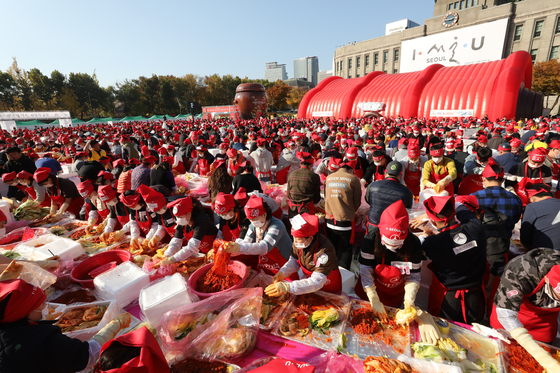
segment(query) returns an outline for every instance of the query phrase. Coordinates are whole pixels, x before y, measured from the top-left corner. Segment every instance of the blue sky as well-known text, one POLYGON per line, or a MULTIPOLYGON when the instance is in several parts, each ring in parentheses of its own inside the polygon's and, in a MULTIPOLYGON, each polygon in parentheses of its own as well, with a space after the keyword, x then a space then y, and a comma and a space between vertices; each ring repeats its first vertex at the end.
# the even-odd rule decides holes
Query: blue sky
POLYGON ((2 18, 2 36, 0 40, 0 70, 4 71, 12 64, 12 56, 17 58, 19 66, 27 70, 35 67, 47 74, 56 69, 66 75, 72 72, 96 73, 102 86, 114 85, 118 81, 156 74, 182 76, 189 73, 200 75, 225 74, 256 79, 264 78, 265 62, 286 63, 289 78, 293 76, 293 60, 307 56, 318 56, 320 70, 331 70, 334 49, 349 42, 366 40, 384 35, 386 23, 408 18, 420 24, 433 15, 433 0, 340 1, 266 1, 262 0, 226 1, 221 0, 183 1, 162 0, 158 1, 105 1, 69 1, 5 0, 0 3, 2 18))

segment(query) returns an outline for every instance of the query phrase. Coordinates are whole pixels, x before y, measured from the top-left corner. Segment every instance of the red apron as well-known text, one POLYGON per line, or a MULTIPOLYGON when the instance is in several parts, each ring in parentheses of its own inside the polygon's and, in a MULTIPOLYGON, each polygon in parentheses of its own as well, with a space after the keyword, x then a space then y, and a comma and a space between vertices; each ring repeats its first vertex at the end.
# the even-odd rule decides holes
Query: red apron
POLYGON ((237 162, 235 163, 229 159, 228 160, 228 167, 231 173, 231 176, 235 176, 236 175, 241 163, 245 162, 245 158, 243 156, 242 159, 237 159, 237 156, 236 158, 237 162))
MULTIPOLYGON (((224 241, 233 242, 240 236, 241 228, 239 224, 239 213, 236 219, 237 225, 235 229, 231 229, 227 223, 222 228, 222 232, 224 241)), ((254 270, 257 270, 258 266, 258 255, 242 255, 235 256, 234 259, 240 261, 250 267, 254 270)))
POLYGON ((182 161, 179 161, 178 165, 172 169, 180 174, 185 174, 186 172, 185 166, 184 165, 182 161))
MULTIPOLYGON (((25 190, 31 199, 36 200, 37 196, 36 192, 33 187, 26 187, 25 190)), ((50 207, 51 205, 51 198, 45 192, 45 197, 43 201, 44 202, 41 202, 40 206, 45 207, 50 207)))
POLYGON ((264 178, 269 178, 269 181, 272 182, 272 173, 271 171, 265 172, 260 172, 256 171, 256 175, 259 180, 266 179, 264 178))
POLYGON ((290 166, 287 167, 277 172, 276 173, 276 181, 279 185, 283 185, 287 183, 289 168, 290 170, 290 166))
POLYGON ((288 200, 288 204, 291 210, 292 207, 297 207, 298 209, 297 211, 300 215, 301 213, 302 208, 306 207, 308 209, 308 213, 311 215, 314 215, 315 213, 315 207, 313 202, 312 201, 307 203, 308 204, 303 203, 299 204, 294 203, 293 204, 291 200, 288 200))
MULTIPOLYGON (((542 175, 542 170, 543 169, 539 168, 539 181, 530 179, 526 176, 519 182, 514 186, 514 190, 517 195, 522 201, 524 207, 530 202, 528 194, 526 188, 531 185, 543 182, 542 175)), ((525 175, 527 175, 528 165, 528 161, 525 166, 525 175)))
MULTIPOLYGON (((449 175, 446 167, 444 165, 444 173, 440 175, 436 175, 434 172, 435 162, 434 165, 430 174, 430 176, 429 181, 430 181, 437 184, 440 180, 442 180, 447 176, 449 175)), ((445 188, 445 190, 449 193, 449 197, 454 195, 454 189, 453 184, 451 181, 445 188)))
POLYGON ((198 159, 199 175, 204 176, 205 176, 209 173, 210 169, 210 166, 207 159, 203 158, 202 159, 198 159))
MULTIPOLYGON (((405 276, 403 276, 398 268, 382 264, 380 265, 376 266, 374 275, 376 290, 380 300, 384 305, 396 308, 400 307, 404 298, 404 294, 405 276), (388 270, 389 275, 379 276, 378 273, 384 269, 388 270), (383 277, 379 279, 378 277, 383 277)), ((361 276, 359 276, 355 289, 355 293, 362 299, 369 300, 361 282, 361 276)))
MULTIPOLYGON (((342 293, 342 283, 341 276, 339 268, 334 269, 327 278, 326 282, 320 290, 332 293, 342 293)), ((301 257, 301 249, 299 249, 299 254, 298 263, 300 266, 302 271, 307 278, 311 277, 313 272, 306 269, 302 264, 300 259, 301 257)), ((316 264, 317 259, 316 254, 314 249, 313 259, 316 264)))
MULTIPOLYGON (((98 214, 97 221, 96 219, 95 225, 101 224, 103 222, 107 215, 108 210, 103 210, 103 214, 101 213, 102 211, 96 210, 98 214)), ((89 218, 91 211, 91 207, 89 203, 85 205, 85 217, 86 221, 90 219, 89 218)))
POLYGON ((376 169, 375 175, 374 173, 374 178, 373 182, 374 181, 384 180, 385 178, 384 172, 383 174, 379 174, 376 169))
POLYGON ((413 196, 419 196, 420 190, 420 185, 422 177, 421 171, 419 166, 416 172, 414 172, 410 171, 410 163, 408 163, 404 178, 405 185, 410 189, 413 194, 413 196))
MULTIPOLYGON (((206 237, 205 235, 199 246, 199 251, 200 251, 205 254, 212 248, 213 248, 213 243, 216 239, 216 235, 207 235, 206 237)), ((194 230, 192 230, 188 233, 185 233, 184 236, 183 241, 184 243, 192 238, 194 230)), ((234 259, 237 260, 237 258, 234 259)))
POLYGON ((354 175, 360 179, 362 178, 363 174, 364 174, 363 169, 359 168, 360 169, 355 168, 358 166, 358 161, 356 160, 352 161, 348 161, 348 163, 352 168, 354 172, 354 175))
MULTIPOLYGON (((527 299, 535 294, 546 284, 543 276, 543 278, 533 292, 524 297, 524 299, 519 311, 518 316, 519 320, 528 331, 531 336, 536 340, 547 343, 551 343, 556 337, 558 329, 557 319, 560 312, 560 308, 556 308, 546 309, 535 306, 527 299)), ((497 329, 499 328, 504 329, 498 320, 496 311, 495 303, 492 308, 492 312, 490 316, 490 323, 493 328, 497 329)))
MULTIPOLYGON (((78 216, 84 202, 84 200, 81 196, 73 198, 69 206, 66 211, 71 214, 78 216)), ((60 194, 59 183, 57 178, 57 195, 54 195, 54 186, 51 190, 51 204, 53 203, 56 205, 60 206, 65 203, 66 198, 60 194)))
POLYGON ((469 195, 474 193, 485 188, 483 186, 482 175, 466 175, 463 179, 459 185, 457 195, 469 195))
POLYGON ((121 229, 130 221, 130 217, 129 214, 125 214, 127 215, 121 216, 117 215, 117 220, 119 221, 120 227, 119 229, 121 229))
POLYGON ((148 234, 151 228, 152 224, 152 219, 149 213, 145 211, 147 217, 146 221, 142 222, 142 220, 141 222, 138 216, 138 212, 137 210, 135 215, 136 217, 136 221, 138 224, 142 232, 146 235, 148 234))
MULTIPOLYGON (((274 276, 287 261, 284 258, 276 247, 274 248, 264 255, 259 255, 258 258, 259 262, 257 268, 266 274, 274 276)), ((289 278, 294 281, 299 280, 299 276, 297 273, 293 273, 289 278)))

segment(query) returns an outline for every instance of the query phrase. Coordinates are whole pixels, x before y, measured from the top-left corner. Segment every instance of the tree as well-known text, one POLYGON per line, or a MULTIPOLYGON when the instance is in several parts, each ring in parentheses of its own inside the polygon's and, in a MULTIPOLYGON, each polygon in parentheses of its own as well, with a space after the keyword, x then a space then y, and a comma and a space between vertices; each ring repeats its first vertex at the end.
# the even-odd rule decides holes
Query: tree
POLYGON ((50 110, 52 105, 54 104, 54 88, 52 84, 51 79, 47 76, 43 75, 39 69, 34 68, 29 71, 29 77, 33 91, 42 102, 45 106, 47 110, 50 110))
POLYGON ((267 95, 270 106, 271 106, 280 111, 285 109, 287 105, 287 99, 288 95, 292 88, 281 80, 278 80, 274 85, 266 90, 267 95))
POLYGON ((294 87, 288 95, 287 99, 287 103, 295 110, 297 110, 303 98, 308 91, 308 90, 302 87, 294 87))
POLYGON ((162 104, 161 111, 162 114, 175 113, 178 111, 178 105, 173 87, 171 81, 177 79, 172 76, 167 76, 165 77, 160 77, 160 86, 161 106, 162 104))
POLYGON ((155 74, 148 78, 144 77, 140 77, 140 82, 139 86, 141 91, 141 99, 148 113, 152 114, 152 115, 156 113, 156 109, 160 107, 161 99, 159 94, 160 90, 160 84, 159 77, 155 74))
POLYGON ((83 119, 85 114, 91 114, 92 109, 100 113, 105 106, 105 102, 107 99, 107 93, 100 87, 95 75, 95 73, 91 76, 86 73, 70 73, 68 80, 68 88, 74 91, 75 97, 79 104, 82 110, 80 114, 81 119, 83 119), (91 101, 91 107, 90 107, 90 99, 91 101))
POLYGON ((141 98, 141 92, 139 87, 140 81, 135 79, 136 80, 126 80, 122 83, 116 83, 115 99, 124 104, 124 114, 128 116, 129 115, 138 115, 146 111, 145 110, 141 98))
POLYGON ((17 87, 17 91, 18 103, 20 107, 24 110, 30 110, 32 107, 32 96, 33 92, 29 78, 27 72, 19 67, 17 61, 15 57, 13 57, 13 62, 11 66, 7 72, 11 75, 15 82, 17 87))
POLYGON ((74 91, 66 87, 64 87, 58 97, 60 102, 60 108, 69 111, 72 117, 76 117, 82 114, 84 110, 82 106, 78 101, 74 92, 74 91))
POLYGON ((4 110, 15 110, 15 98, 17 94, 17 86, 15 81, 11 75, 7 73, 0 72, 0 102, 4 110))
POLYGON ((532 89, 537 92, 540 91, 547 97, 546 103, 548 108, 548 102, 549 96, 557 96, 551 108, 549 109, 553 110, 559 101, 560 97, 560 63, 558 59, 548 61, 535 63, 533 67, 532 89))

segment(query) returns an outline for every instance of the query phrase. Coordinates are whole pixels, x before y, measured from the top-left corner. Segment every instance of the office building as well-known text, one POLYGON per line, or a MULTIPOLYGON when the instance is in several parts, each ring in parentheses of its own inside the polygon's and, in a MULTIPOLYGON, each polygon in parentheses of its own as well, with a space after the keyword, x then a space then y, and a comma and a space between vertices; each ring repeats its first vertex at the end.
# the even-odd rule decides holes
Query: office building
POLYGON ((322 71, 319 71, 318 74, 318 79, 317 84, 319 83, 323 80, 328 77, 333 76, 333 70, 326 70, 322 71))
POLYGON ((285 80, 289 78, 286 71, 286 64, 277 64, 277 62, 267 62, 265 71, 264 79, 269 81, 274 82, 278 80, 285 80))
POLYGON ((306 57, 294 60, 294 79, 301 79, 303 78, 310 82, 315 86, 317 85, 318 81, 318 77, 319 67, 318 58, 314 56, 312 57, 306 57))

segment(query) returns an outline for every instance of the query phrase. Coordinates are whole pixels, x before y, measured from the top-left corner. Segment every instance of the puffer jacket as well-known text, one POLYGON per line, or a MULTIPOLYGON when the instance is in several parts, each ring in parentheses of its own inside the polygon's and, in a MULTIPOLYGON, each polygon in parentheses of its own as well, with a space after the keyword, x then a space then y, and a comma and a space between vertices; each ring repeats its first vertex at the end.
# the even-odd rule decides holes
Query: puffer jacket
POLYGON ((383 180, 373 182, 368 186, 365 197, 366 201, 370 206, 368 217, 369 224, 377 225, 384 210, 398 200, 402 200, 406 208, 408 209, 412 208, 413 202, 413 194, 406 186, 401 184, 397 179, 390 177, 383 180))
POLYGON ((264 148, 257 148, 257 150, 253 151, 250 155, 253 160, 254 160, 255 168, 257 172, 264 173, 269 172, 273 164, 273 157, 271 152, 264 148))

